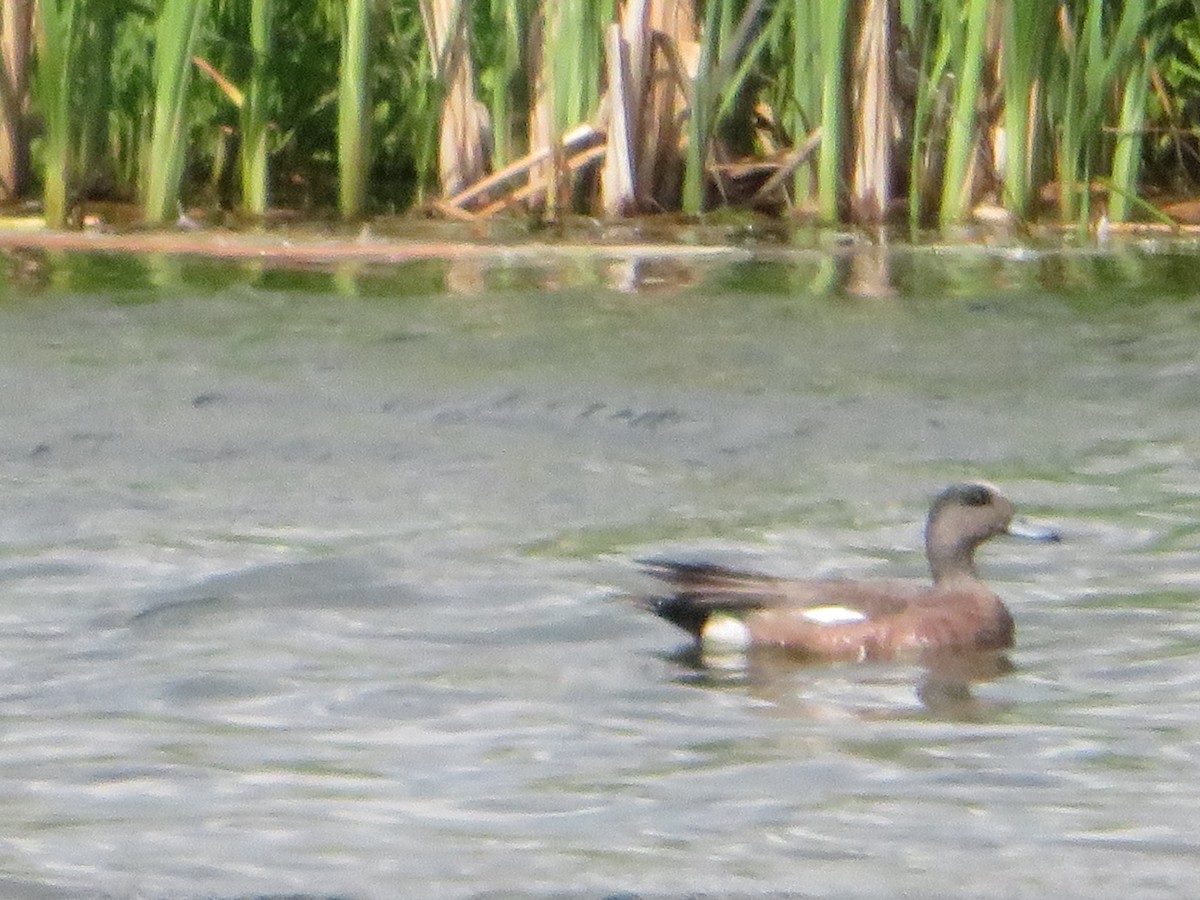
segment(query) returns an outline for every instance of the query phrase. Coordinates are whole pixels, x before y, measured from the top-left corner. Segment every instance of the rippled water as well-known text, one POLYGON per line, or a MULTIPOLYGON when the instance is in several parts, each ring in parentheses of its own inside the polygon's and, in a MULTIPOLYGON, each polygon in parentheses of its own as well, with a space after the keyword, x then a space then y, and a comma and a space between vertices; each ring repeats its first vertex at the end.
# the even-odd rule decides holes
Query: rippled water
POLYGON ((0 530, 0 893, 6 897, 725 897, 1174 897, 1192 894, 1200 861, 1200 387, 1200 252, 1191 246, 1141 244, 1102 254, 1057 250, 771 249, 604 259, 566 254, 402 266, 290 271, 157 259, 19 257, 0 306, 0 463, 5 501, 0 530), (619 593, 645 587, 630 560, 670 552, 788 574, 921 575, 920 528, 930 495, 964 476, 996 481, 1025 513, 1063 528, 1062 545, 988 544, 980 568, 1008 601, 1019 627, 1011 674, 973 686, 973 698, 931 696, 910 666, 800 667, 765 661, 730 671, 699 671, 678 657, 681 634, 619 601, 619 593))

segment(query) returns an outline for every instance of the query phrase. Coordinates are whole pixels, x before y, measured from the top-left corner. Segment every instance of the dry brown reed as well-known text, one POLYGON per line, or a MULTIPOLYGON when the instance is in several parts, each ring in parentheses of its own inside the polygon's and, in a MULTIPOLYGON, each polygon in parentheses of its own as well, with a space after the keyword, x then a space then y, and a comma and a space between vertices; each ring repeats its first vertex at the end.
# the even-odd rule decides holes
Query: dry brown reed
POLYGON ((422 0, 421 8, 431 55, 435 61, 440 83, 444 86, 439 147, 439 174, 443 197, 452 195, 485 177, 490 162, 487 111, 476 99, 474 67, 470 53, 470 21, 466 13, 470 5, 463 0, 422 0))
POLYGON ((28 97, 28 63, 32 40, 32 28, 33 0, 5 0, 0 9, 0 53, 3 57, 3 63, 0 67, 0 197, 12 199, 20 196, 28 184, 30 168, 29 145, 26 133, 26 120, 28 97))

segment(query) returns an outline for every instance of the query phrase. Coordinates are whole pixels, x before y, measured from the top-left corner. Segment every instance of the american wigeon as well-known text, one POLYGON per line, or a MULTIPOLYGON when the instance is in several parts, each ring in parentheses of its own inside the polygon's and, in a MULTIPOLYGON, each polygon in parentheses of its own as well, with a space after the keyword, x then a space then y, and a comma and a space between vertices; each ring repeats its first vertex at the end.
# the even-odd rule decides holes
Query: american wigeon
POLYGON ((945 488, 932 503, 925 530, 925 546, 933 581, 929 586, 899 581, 790 580, 737 571, 705 563, 687 563, 658 559, 641 561, 648 573, 672 585, 669 595, 638 598, 638 604, 691 633, 703 651, 736 652, 759 646, 775 646, 816 658, 860 661, 920 657, 926 653, 999 650, 1013 645, 1014 623, 1002 601, 979 578, 973 561, 976 547, 1000 533, 1038 540, 1059 540, 1057 531, 1013 526, 1014 506, 993 487, 983 483, 964 483, 945 488))

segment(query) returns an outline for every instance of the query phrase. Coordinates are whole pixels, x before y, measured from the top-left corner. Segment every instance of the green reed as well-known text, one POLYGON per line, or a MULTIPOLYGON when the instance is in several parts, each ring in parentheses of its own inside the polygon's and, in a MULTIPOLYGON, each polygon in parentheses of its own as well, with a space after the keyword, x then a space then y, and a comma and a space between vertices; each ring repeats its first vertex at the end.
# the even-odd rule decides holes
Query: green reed
POLYGON ((376 114, 380 129, 379 154, 409 161, 412 168, 412 193, 417 203, 424 202, 428 189, 437 194, 439 136, 444 87, 436 72, 438 61, 433 59, 429 37, 419 14, 401 3, 388 4, 387 29, 384 38, 387 65, 383 68, 390 76, 388 82, 380 87, 379 96, 395 97, 395 102, 384 102, 376 114))
POLYGON ((1052 4, 1032 3, 1008 3, 1003 11, 1004 177, 1004 204, 1021 220, 1027 219, 1032 207, 1035 170, 1044 153, 1042 112, 1048 74, 1045 69, 1056 31, 1055 8, 1052 4))
MULTIPOLYGON (((601 93, 601 79, 606 63, 603 47, 604 28, 615 18, 615 4, 610 0, 601 0, 595 3, 569 2, 548 2, 542 1, 532 15, 539 17, 535 29, 541 33, 541 45, 535 78, 542 79, 541 96, 531 96, 530 120, 539 119, 544 129, 547 124, 556 141, 573 128, 593 120, 598 109, 601 93)), ((558 177, 557 173, 550 176, 557 183, 545 193, 545 213, 550 219, 558 215, 560 202, 558 177)), ((543 139, 544 135, 531 135, 530 142, 543 139)))
POLYGON ((88 6, 90 14, 78 25, 75 58, 78 74, 75 92, 77 110, 75 131, 78 142, 77 156, 79 172, 88 173, 79 186, 85 191, 90 187, 87 179, 107 177, 107 157, 109 150, 111 111, 115 103, 115 78, 113 57, 122 20, 127 16, 117 4, 92 1, 88 6))
POLYGON ((821 89, 821 143, 818 155, 816 199, 819 219, 830 224, 839 220, 841 201, 844 196, 844 162, 846 150, 846 120, 842 111, 847 107, 845 77, 849 43, 846 33, 846 24, 849 12, 849 0, 814 0, 818 4, 819 78, 821 89))
POLYGON ((37 51, 38 65, 36 90, 45 130, 43 145, 43 203, 46 222, 51 228, 61 228, 66 224, 69 211, 70 186, 74 175, 71 105, 73 42, 80 5, 79 0, 41 0, 38 5, 37 51))
POLYGON ((716 26, 724 3, 710 2, 707 8, 705 27, 701 37, 701 50, 696 74, 693 80, 692 95, 685 162, 682 201, 682 212, 693 216, 702 211, 704 203, 705 172, 708 155, 708 143, 711 136, 711 105, 716 88, 713 70, 719 33, 716 26))
POLYGON ((550 49, 555 59, 556 130, 561 133, 585 121, 594 114, 600 95, 600 77, 604 70, 603 43, 603 27, 611 18, 611 4, 563 3, 559 7, 561 15, 557 37, 558 43, 550 49), (596 15, 603 10, 610 15, 596 15))
POLYGON ((209 0, 164 0, 155 27, 153 124, 144 203, 146 221, 152 223, 162 223, 175 219, 180 201, 180 190, 187 154, 187 122, 185 114, 193 67, 191 62, 209 0))
MULTIPOLYGON (((781 71, 780 81, 788 93, 781 96, 777 94, 776 104, 781 111, 779 120, 794 144, 798 144, 815 129, 820 120, 821 88, 816 62, 819 57, 818 22, 818 6, 810 0, 793 0, 786 25, 791 39, 789 43, 781 43, 776 51, 781 71)), ((798 167, 791 180, 794 202, 804 206, 813 194, 813 180, 810 166, 798 167)))
POLYGON ((493 163, 496 168, 503 167, 515 157, 514 137, 518 130, 518 110, 517 99, 521 96, 520 83, 524 73, 525 62, 522 48, 526 42, 527 14, 519 0, 491 0, 487 34, 493 36, 494 44, 489 55, 480 61, 480 80, 490 110, 494 139, 493 163))
POLYGON ((767 14, 767 0, 749 0, 734 31, 722 37, 717 82, 718 101, 715 116, 715 124, 719 125, 730 120, 735 116, 743 94, 754 90, 753 80, 771 46, 778 46, 786 37, 787 18, 791 10, 788 3, 779 3, 767 14))
MULTIPOLYGON (((982 104, 983 85, 982 74, 986 45, 986 28, 989 6, 988 0, 968 0, 962 12, 962 39, 953 43, 958 47, 955 62, 955 85, 947 135, 946 156, 940 207, 940 221, 945 225, 961 221, 970 209, 972 183, 967 177, 968 168, 977 149, 977 112, 982 104)), ((948 9, 943 23, 953 22, 953 13, 948 9)))
POLYGON ((339 208, 343 218, 360 218, 365 211, 370 155, 370 132, 371 114, 369 104, 368 57, 371 5, 369 0, 347 0, 342 22, 341 59, 338 86, 338 117, 337 124, 339 208))
POLYGON ((1164 218, 1137 197, 1139 175, 1147 142, 1144 138, 1150 104, 1150 85, 1152 73, 1160 67, 1162 48, 1176 28, 1189 26, 1200 13, 1200 1, 1191 4, 1151 3, 1143 7, 1132 5, 1134 22, 1124 23, 1118 34, 1128 43, 1117 47, 1126 54, 1118 89, 1121 98, 1109 184, 1110 198, 1108 214, 1111 221, 1124 221, 1130 218, 1134 209, 1148 210, 1153 218, 1164 218))
POLYGON ((242 203, 247 212, 258 215, 266 212, 269 200, 268 138, 269 134, 270 64, 275 1, 271 0, 251 0, 249 30, 251 62, 240 118, 242 135, 241 158, 242 203))
POLYGON ((1116 10, 1100 0, 1076 4, 1075 14, 1065 31, 1064 46, 1067 56, 1066 79, 1061 83, 1058 104, 1061 120, 1057 165, 1061 190, 1060 213, 1062 219, 1085 225, 1091 217, 1092 179, 1102 173, 1106 147, 1106 128, 1111 122, 1110 103, 1135 61, 1151 8, 1147 0, 1131 0, 1123 5, 1115 22, 1111 19, 1116 10))
MULTIPOLYGON (((404 203, 436 183, 442 90, 416 5, 362 0, 227 0, 213 16, 210 0, 40 0, 32 116, 44 126, 33 157, 41 169, 47 222, 62 227, 74 195, 94 189, 142 195, 147 221, 173 219, 182 192, 220 174, 229 127, 240 132, 242 203, 252 214, 265 212, 273 187, 301 184, 315 205, 336 203, 347 218, 366 214, 368 192, 404 203), (202 39, 209 79, 191 91, 192 60, 202 39)), ((1189 70, 1197 0, 1062 0, 1054 3, 945 0, 894 0, 882 46, 891 47, 890 85, 877 78, 874 88, 899 115, 877 169, 892 191, 907 194, 910 224, 962 222, 982 195, 1001 204, 1019 221, 1036 217, 1038 193, 1055 188, 1062 220, 1087 224, 1097 188, 1109 190, 1109 218, 1120 221, 1146 209, 1136 198, 1150 131, 1165 115, 1149 85, 1164 72, 1189 70)), ((712 201, 713 164, 776 146, 782 157, 820 132, 816 156, 790 173, 791 200, 832 224, 850 208, 851 162, 868 126, 850 121, 861 73, 850 63, 862 41, 860 6, 847 0, 711 0, 699 3, 699 61, 686 110, 666 110, 686 137, 667 149, 684 157, 666 201, 698 214, 712 201)), ((528 46, 538 15, 548 15, 542 76, 549 79, 546 113, 556 136, 596 118, 605 89, 604 31, 618 14, 615 1, 464 0, 477 95, 490 111, 494 142, 489 164, 494 169, 527 153, 534 95, 528 46)), ((1175 77, 1174 110, 1200 101, 1200 78, 1175 77)), ((576 209, 589 210, 596 192, 578 189, 568 193, 576 209)), ((636 161, 657 155, 648 144, 631 150, 636 161)))
POLYGON ((957 27, 942 27, 942 5, 928 5, 916 12, 911 31, 915 39, 913 62, 917 69, 916 90, 909 124, 908 226, 913 235, 918 232, 932 204, 931 199, 944 165, 944 142, 941 134, 948 112, 946 84, 949 78, 957 27))

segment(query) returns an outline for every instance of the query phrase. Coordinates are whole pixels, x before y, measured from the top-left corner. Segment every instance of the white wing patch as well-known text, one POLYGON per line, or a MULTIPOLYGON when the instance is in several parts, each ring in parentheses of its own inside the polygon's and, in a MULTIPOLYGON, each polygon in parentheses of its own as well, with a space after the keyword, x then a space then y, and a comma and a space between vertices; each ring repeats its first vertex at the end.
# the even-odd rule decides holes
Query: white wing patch
POLYGON ((857 610, 839 606, 821 606, 803 610, 802 617, 817 624, 824 625, 833 625, 848 624, 866 621, 868 616, 857 610))
POLYGON ((721 653, 738 653, 746 650, 753 644, 749 630, 745 624, 735 616, 725 613, 713 613, 707 619, 702 629, 701 636, 702 647, 706 652, 721 653))

